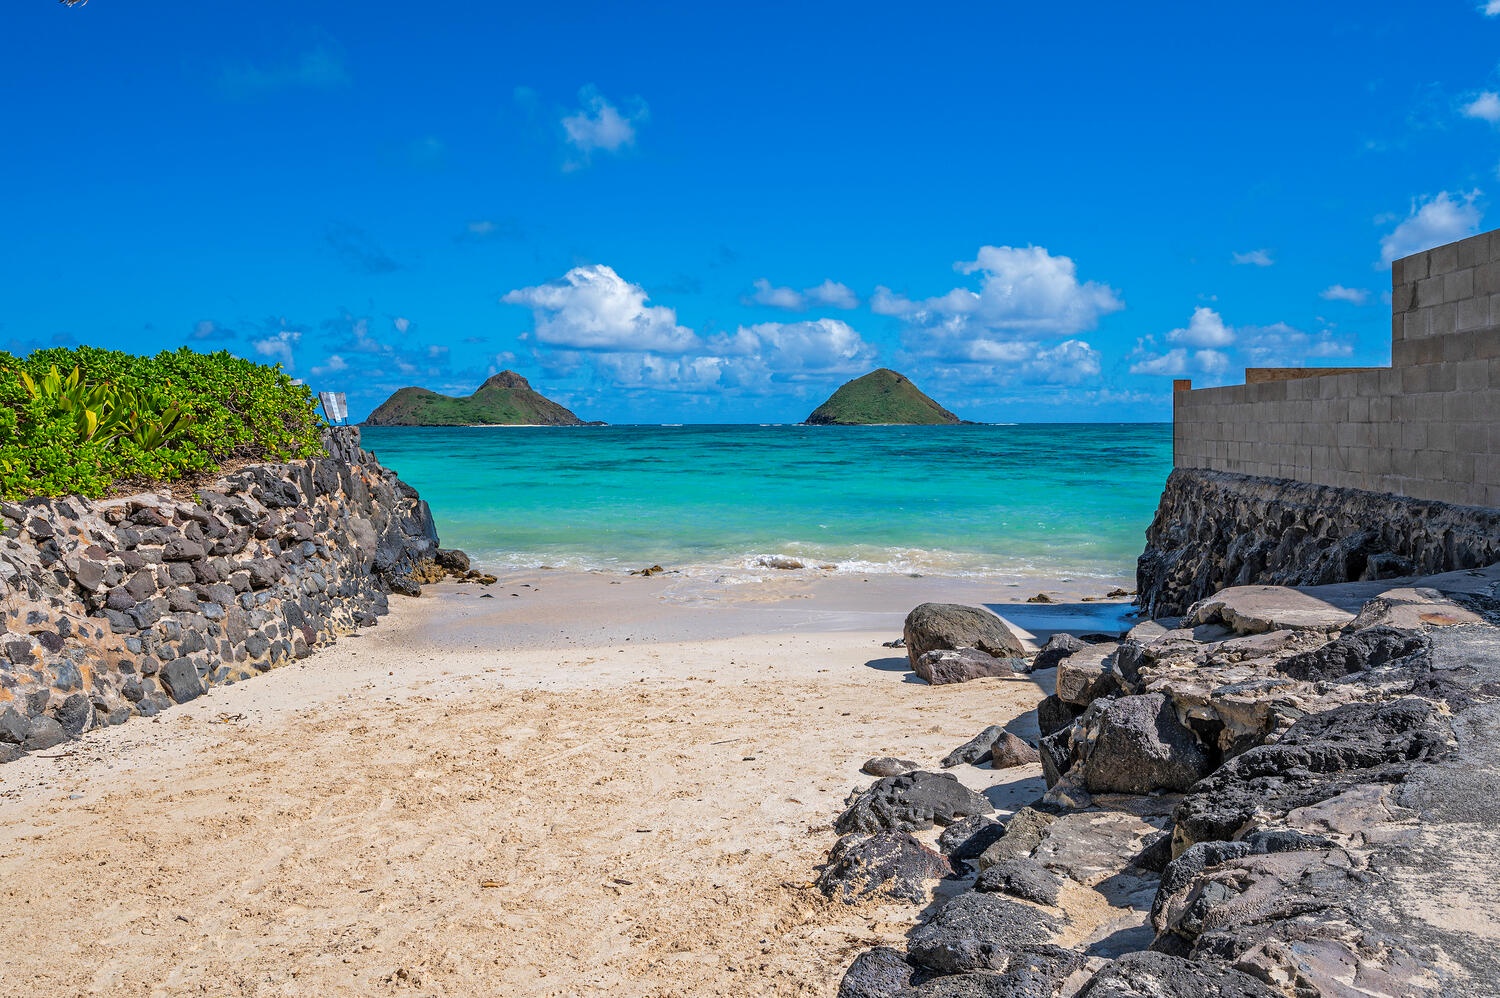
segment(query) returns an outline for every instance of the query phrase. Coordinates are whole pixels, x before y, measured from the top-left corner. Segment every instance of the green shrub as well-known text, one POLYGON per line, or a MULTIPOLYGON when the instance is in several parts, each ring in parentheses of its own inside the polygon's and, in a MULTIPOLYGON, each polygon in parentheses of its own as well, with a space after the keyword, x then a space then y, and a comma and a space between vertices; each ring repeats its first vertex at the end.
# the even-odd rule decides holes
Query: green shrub
POLYGON ((286 461, 320 453, 319 420, 310 390, 276 367, 267 367, 221 352, 200 355, 185 348, 147 357, 89 347, 39 350, 21 360, 0 351, 0 494, 12 499, 33 495, 103 495, 117 485, 172 481, 194 473, 213 472, 227 461, 286 461))

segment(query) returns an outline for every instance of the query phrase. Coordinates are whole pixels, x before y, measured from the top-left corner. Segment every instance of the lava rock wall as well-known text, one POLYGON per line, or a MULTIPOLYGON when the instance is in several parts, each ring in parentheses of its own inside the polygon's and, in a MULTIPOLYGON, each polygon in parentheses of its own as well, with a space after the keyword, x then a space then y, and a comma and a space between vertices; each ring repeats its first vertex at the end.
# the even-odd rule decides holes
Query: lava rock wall
POLYGON ((1180 615, 1193 603, 1227 587, 1253 584, 1297 586, 1386 579, 1482 567, 1500 561, 1500 510, 1225 472, 1178 468, 1170 475, 1137 567, 1139 603, 1149 617, 1180 615))
POLYGON ((39 498, 0 507, 0 763, 59 743, 94 727, 155 714, 172 703, 196 698, 209 686, 232 683, 300 658, 388 612, 387 593, 434 561, 438 540, 430 510, 418 494, 361 447, 358 428, 340 427, 324 433, 328 456, 286 464, 253 465, 222 477, 189 501, 149 493, 100 501, 39 498))

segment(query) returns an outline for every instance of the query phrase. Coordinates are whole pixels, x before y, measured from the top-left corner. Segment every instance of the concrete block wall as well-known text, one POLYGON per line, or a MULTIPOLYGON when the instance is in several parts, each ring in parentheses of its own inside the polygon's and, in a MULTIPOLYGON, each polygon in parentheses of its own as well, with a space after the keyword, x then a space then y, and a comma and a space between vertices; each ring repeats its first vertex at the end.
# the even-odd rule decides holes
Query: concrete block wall
POLYGON ((1500 233, 1499 229, 1398 260, 1392 272, 1392 366, 1315 374, 1299 378, 1261 380, 1248 371, 1246 385, 1174 392, 1174 466, 1196 468, 1380 492, 1463 505, 1500 508, 1500 233))

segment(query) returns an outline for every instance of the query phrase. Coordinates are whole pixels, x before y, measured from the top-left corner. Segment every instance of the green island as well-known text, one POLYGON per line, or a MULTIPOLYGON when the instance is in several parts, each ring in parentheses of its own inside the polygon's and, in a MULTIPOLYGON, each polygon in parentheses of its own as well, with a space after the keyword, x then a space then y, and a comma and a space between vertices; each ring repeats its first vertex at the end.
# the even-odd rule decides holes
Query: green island
POLYGON ((893 370, 882 368, 842 385, 832 396, 809 415, 805 421, 809 425, 931 425, 960 424, 962 420, 918 389, 908 378, 893 370))
POLYGON ((220 352, 203 354, 184 348, 147 357, 87 346, 38 350, 21 359, 0 351, 0 495, 7 499, 73 494, 93 498, 124 488, 138 491, 154 485, 217 472, 226 465, 254 461, 288 461, 321 453, 320 420, 310 390, 280 370, 220 352))
POLYGON ((588 425, 571 411, 534 390, 525 377, 508 369, 490 377, 473 393, 466 397, 447 396, 421 387, 405 387, 398 390, 372 412, 363 423, 369 426, 433 426, 522 425, 571 426, 588 425))

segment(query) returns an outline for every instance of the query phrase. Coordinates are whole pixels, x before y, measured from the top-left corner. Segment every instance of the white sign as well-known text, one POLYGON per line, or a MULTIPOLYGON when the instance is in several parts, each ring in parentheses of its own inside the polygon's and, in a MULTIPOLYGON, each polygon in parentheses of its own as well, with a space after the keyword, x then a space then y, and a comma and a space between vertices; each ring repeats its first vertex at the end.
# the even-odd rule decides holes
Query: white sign
POLYGON ((347 408, 345 392, 320 392, 319 397, 321 404, 330 423, 334 425, 339 425, 347 421, 347 408))

